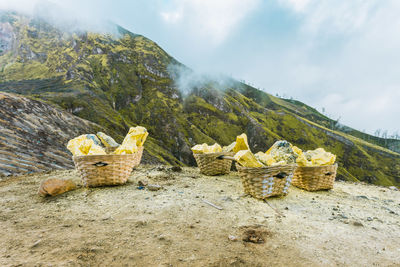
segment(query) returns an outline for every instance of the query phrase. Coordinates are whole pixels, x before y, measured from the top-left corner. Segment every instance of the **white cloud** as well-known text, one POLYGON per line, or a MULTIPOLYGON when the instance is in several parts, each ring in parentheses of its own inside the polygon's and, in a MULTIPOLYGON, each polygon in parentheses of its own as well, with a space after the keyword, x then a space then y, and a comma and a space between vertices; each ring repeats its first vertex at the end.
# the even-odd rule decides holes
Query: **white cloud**
POLYGON ((176 26, 178 24, 178 26, 184 28, 186 34, 201 35, 200 38, 207 38, 215 45, 221 44, 231 33, 247 15, 257 7, 261 0, 249 0, 245 1, 241 0, 231 0, 228 2, 224 0, 175 0, 171 6, 166 7, 166 10, 161 11, 160 14, 166 23, 176 26))
POLYGON ((280 3, 289 7, 290 8, 294 9, 296 12, 300 12, 304 11, 311 1, 312 0, 279 0, 280 3))

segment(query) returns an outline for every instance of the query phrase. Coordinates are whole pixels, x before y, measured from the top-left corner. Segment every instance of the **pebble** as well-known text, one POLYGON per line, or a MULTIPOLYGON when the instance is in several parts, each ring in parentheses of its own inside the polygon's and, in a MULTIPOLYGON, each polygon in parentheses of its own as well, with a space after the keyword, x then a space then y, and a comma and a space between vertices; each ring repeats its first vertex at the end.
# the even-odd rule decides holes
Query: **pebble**
POLYGON ((182 170, 183 169, 179 166, 174 166, 172 167, 171 167, 167 170, 170 170, 174 172, 181 172, 182 170))
POLYGON ((361 195, 360 196, 356 196, 356 198, 365 199, 369 199, 367 196, 361 195))
POLYGON ((231 197, 227 196, 228 197, 223 197, 222 200, 230 202, 234 201, 233 200, 231 197))
POLYGON ((399 189, 395 186, 390 186, 389 188, 390 190, 399 191, 399 189))
POLYGON ((363 227, 363 224, 361 222, 355 221, 354 220, 353 225, 356 226, 363 227))
POLYGON ((36 241, 31 247, 32 248, 36 247, 40 244, 41 240, 40 239, 36 241))
POLYGON ((148 181, 146 180, 139 180, 138 183, 139 186, 147 186, 148 185, 148 181))
POLYGON ((238 241, 238 238, 237 237, 233 235, 229 235, 228 238, 229 240, 234 242, 238 241))
POLYGON ((147 186, 148 190, 153 191, 157 191, 163 188, 162 187, 162 186, 155 184, 150 184, 147 186))
POLYGON ((371 217, 367 217, 367 221, 373 221, 373 218, 371 217))
POLYGON ((347 216, 343 214, 339 214, 340 217, 344 219, 348 219, 348 217, 347 216))

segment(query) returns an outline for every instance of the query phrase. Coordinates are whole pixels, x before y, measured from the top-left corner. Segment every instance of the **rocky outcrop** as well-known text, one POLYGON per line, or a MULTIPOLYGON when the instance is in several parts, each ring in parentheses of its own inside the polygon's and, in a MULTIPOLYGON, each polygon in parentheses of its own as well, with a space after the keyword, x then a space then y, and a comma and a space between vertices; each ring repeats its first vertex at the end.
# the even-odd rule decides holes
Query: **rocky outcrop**
POLYGON ((43 171, 53 169, 72 168, 73 164, 71 157, 65 146, 68 140, 80 134, 94 132, 102 128, 95 124, 75 116, 45 103, 16 95, 7 93, 0 92, 0 175, 7 176, 13 174, 43 171))

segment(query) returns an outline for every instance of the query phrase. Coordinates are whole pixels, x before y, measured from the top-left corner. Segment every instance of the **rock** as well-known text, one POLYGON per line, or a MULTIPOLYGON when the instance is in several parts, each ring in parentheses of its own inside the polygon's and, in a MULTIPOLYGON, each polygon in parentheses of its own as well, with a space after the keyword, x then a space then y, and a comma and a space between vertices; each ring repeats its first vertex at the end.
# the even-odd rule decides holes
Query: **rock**
POLYGON ((361 222, 355 221, 353 223, 354 226, 363 227, 363 224, 361 222))
POLYGON ((163 188, 162 187, 162 186, 155 184, 150 184, 147 186, 148 190, 153 191, 157 191, 163 188))
POLYGON ((227 196, 228 197, 223 197, 222 200, 225 201, 232 202, 233 200, 231 197, 227 196))
POLYGON ((361 195, 360 196, 356 196, 356 198, 365 199, 369 199, 367 196, 361 195))
POLYGON ((179 166, 174 166, 168 169, 171 171, 176 172, 181 172, 182 170, 183 169, 179 166))
POLYGON ((249 242, 258 244, 262 244, 266 242, 265 241, 264 234, 260 231, 253 229, 248 229, 250 230, 246 230, 244 233, 243 241, 245 242, 249 242))
POLYGON ((367 221, 373 221, 373 218, 371 217, 367 217, 367 221))
POLYGON ((238 241, 238 238, 237 237, 233 235, 229 235, 228 238, 229 240, 234 242, 238 241))
POLYGON ((390 190, 399 191, 399 189, 395 186, 390 186, 389 188, 390 190))
POLYGON ((146 180, 139 180, 138 183, 139 186, 147 186, 148 185, 148 181, 146 180))
POLYGON ((348 219, 348 217, 344 214, 341 214, 337 215, 344 219, 348 219))
POLYGON ((37 247, 41 242, 41 240, 40 239, 36 241, 31 247, 32 248, 37 247))
POLYGON ((76 189, 76 185, 73 181, 69 180, 64 180, 55 178, 51 178, 42 182, 39 188, 38 193, 39 195, 44 197, 47 196, 55 196, 72 190, 76 189))

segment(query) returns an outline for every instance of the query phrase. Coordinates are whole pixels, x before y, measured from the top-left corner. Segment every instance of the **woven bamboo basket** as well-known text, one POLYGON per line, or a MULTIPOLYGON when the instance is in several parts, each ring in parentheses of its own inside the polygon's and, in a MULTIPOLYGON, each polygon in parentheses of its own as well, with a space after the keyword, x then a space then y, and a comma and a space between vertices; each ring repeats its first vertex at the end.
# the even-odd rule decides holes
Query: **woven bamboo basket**
POLYGON ((232 159, 220 159, 217 157, 226 156, 233 156, 234 154, 235 153, 220 152, 218 153, 195 154, 193 154, 196 160, 198 166, 200 170, 200 173, 210 176, 226 174, 230 171, 232 163, 232 159))
POLYGON ((134 167, 138 166, 140 163, 143 151, 143 147, 139 147, 138 151, 132 154, 118 155, 94 155, 80 156, 72 157, 76 168, 82 179, 84 186, 89 187, 93 187, 113 185, 120 185, 126 183, 126 182, 134 167))
POLYGON ((332 189, 335 181, 337 170, 338 164, 325 166, 307 167, 298 167, 295 172, 292 183, 295 186, 304 189, 308 191, 327 190, 332 189))
POLYGON ((297 166, 295 164, 289 165, 274 166, 255 168, 244 167, 236 164, 238 171, 240 177, 244 188, 245 193, 249 194, 254 197, 260 199, 264 199, 273 196, 283 196, 287 194, 292 180, 293 174, 297 166))

